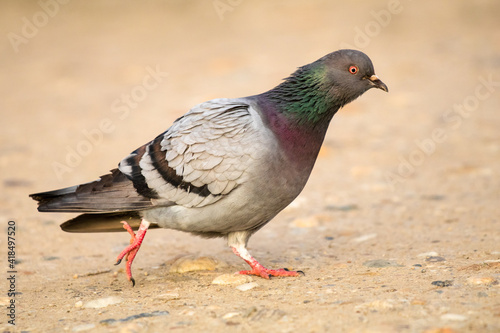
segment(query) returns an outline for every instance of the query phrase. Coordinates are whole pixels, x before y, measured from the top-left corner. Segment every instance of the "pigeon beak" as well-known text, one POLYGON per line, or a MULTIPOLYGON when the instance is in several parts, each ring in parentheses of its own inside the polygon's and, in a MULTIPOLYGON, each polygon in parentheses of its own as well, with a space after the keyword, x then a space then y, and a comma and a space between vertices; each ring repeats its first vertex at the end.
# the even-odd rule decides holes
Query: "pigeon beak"
POLYGON ((375 87, 385 91, 386 92, 388 92, 388 88, 386 84, 385 84, 379 79, 377 75, 376 76, 375 74, 369 77, 368 78, 369 82, 375 87))

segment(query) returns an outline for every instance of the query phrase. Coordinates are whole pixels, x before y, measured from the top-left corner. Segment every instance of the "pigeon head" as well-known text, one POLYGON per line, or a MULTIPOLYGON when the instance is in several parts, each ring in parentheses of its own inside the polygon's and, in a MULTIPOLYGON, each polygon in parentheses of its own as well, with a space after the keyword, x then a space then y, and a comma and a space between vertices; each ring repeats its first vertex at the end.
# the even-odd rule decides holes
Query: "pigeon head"
POLYGON ((368 56, 360 51, 344 49, 329 54, 312 63, 299 68, 282 83, 265 94, 270 100, 277 104, 280 111, 300 123, 307 123, 315 125, 319 122, 328 123, 336 112, 342 107, 355 99, 371 88, 378 88, 387 92, 388 88, 375 74, 372 62, 368 56))
POLYGON ((331 53, 322 58, 317 61, 317 66, 322 67, 324 72, 323 81, 323 88, 328 90, 328 96, 334 100, 341 103, 341 106, 347 104, 361 95, 366 91, 372 88, 378 88, 388 92, 388 88, 375 74, 372 62, 368 56, 362 52, 354 50, 339 50, 339 51, 331 53))

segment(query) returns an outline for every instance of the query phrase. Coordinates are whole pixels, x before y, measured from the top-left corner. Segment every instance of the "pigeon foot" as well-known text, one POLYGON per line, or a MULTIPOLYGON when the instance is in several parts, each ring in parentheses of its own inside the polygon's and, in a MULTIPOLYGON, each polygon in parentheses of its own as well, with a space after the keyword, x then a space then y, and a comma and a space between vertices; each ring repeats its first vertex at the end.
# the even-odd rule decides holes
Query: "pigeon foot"
POLYGON ((268 279, 272 276, 277 277, 296 277, 302 275, 306 275, 301 271, 291 271, 285 268, 281 269, 270 269, 266 268, 260 264, 257 260, 250 255, 246 249, 242 248, 238 249, 234 247, 232 247, 233 252, 244 260, 249 264, 252 269, 250 270, 245 270, 237 272, 237 274, 248 275, 254 275, 259 276, 263 278, 268 279))
POLYGON ((120 264, 123 258, 126 257, 126 269, 127 279, 132 282, 132 286, 135 286, 135 281, 133 277, 132 278, 131 267, 134 259, 142 243, 150 223, 143 219, 136 234, 134 232, 128 223, 124 221, 120 222, 123 224, 124 229, 126 229, 131 236, 130 245, 125 248, 118 256, 115 265, 120 264))
POLYGON ((237 272, 237 274, 248 275, 254 275, 262 277, 266 279, 270 279, 271 276, 276 277, 280 276, 289 277, 296 277, 302 275, 306 275, 301 271, 289 271, 289 270, 285 268, 281 269, 268 269, 259 264, 260 267, 253 267, 252 270, 245 270, 237 272))

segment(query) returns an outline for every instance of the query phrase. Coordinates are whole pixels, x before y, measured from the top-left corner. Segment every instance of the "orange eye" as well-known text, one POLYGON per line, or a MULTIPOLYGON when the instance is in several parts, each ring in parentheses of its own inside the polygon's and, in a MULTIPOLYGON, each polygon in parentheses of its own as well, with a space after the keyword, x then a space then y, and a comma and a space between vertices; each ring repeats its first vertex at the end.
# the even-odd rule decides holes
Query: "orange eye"
POLYGON ((356 74, 358 71, 358 67, 353 65, 349 67, 349 72, 352 74, 356 74))

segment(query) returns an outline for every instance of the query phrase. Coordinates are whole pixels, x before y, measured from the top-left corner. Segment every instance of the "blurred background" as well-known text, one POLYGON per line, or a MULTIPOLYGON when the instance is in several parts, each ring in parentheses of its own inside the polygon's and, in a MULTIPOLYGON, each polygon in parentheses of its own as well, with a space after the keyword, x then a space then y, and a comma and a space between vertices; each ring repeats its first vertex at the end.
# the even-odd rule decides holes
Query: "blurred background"
MULTIPOLYGON (((27 273, 24 280, 34 284, 61 279, 93 264, 103 268, 113 261, 117 246, 127 241, 125 235, 64 235, 57 226, 71 215, 39 214, 28 194, 88 182, 116 167, 122 158, 169 127, 172 122, 195 105, 212 98, 249 96, 273 88, 297 68, 340 48, 352 48, 364 51, 372 59, 377 75, 389 86, 389 93, 372 90, 340 111, 332 122, 322 152, 306 189, 289 210, 250 243, 273 251, 268 238, 285 233, 289 238, 282 246, 304 243, 299 250, 315 249, 318 232, 329 232, 336 237, 348 229, 351 234, 373 231, 380 235, 397 232, 392 244, 427 242, 452 227, 454 233, 446 247, 465 246, 475 234, 487 239, 478 247, 490 254, 499 238, 500 162, 500 2, 495 0, 411 1, 407 0, 299 1, 256 1, 234 0, 192 1, 93 1, 41 0, 37 1, 0 1, 0 92, 0 170, 0 218, 17 220, 20 230, 18 252, 26 271, 37 274, 37 279, 27 273), (325 226, 322 219, 310 225, 293 224, 293 218, 325 213, 326 207, 363 207, 350 213, 343 212, 325 226), (84 252, 94 259, 68 264, 70 258, 84 252)), ((152 249, 166 251, 162 238, 167 235, 189 250, 192 236, 158 232, 150 237, 152 249)), ((217 254, 228 252, 221 240, 211 240, 194 247, 197 251, 213 245, 217 254)), ((154 265, 159 260, 143 249, 140 266, 154 265)), ((354 248, 349 255, 358 255, 354 248)))
MULTIPOLYGON (((498 80, 500 61, 498 53, 500 5, 495 1, 453 1, 437 4, 406 1, 354 1, 348 6, 341 6, 335 1, 199 1, 150 1, 143 3, 131 1, 46 1, 2 2, 2 77, 0 83, 3 93, 0 108, 2 115, 2 167, 8 168, 9 179, 23 179, 41 189, 84 181, 96 170, 106 170, 115 166, 121 157, 166 129, 172 121, 196 104, 212 98, 246 96, 262 92, 275 86, 298 67, 340 48, 359 48, 371 57, 377 73, 390 89, 388 96, 371 92, 339 114, 338 118, 370 119, 354 132, 348 129, 345 134, 349 142, 367 134, 371 141, 386 145, 383 153, 397 158, 387 161, 398 165, 398 154, 411 153, 415 140, 430 136, 433 128, 447 126, 448 137, 436 153, 445 154, 448 149, 467 149, 450 145, 455 136, 473 141, 498 132, 492 122, 477 123, 482 119, 497 119, 498 83, 485 99, 474 105, 463 122, 442 119, 454 105, 462 103, 482 82, 480 78, 498 80), (160 73, 147 89, 143 85, 151 71, 160 73), (62 174, 53 178, 56 165, 62 168, 62 174), (86 133, 97 133, 94 141, 88 140, 86 133), (99 128, 101 121, 105 120, 107 131, 99 128)), ((343 127, 349 126, 349 121, 335 119, 328 139, 342 146, 343 127)))

